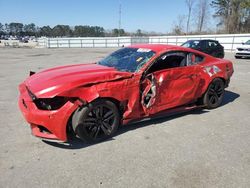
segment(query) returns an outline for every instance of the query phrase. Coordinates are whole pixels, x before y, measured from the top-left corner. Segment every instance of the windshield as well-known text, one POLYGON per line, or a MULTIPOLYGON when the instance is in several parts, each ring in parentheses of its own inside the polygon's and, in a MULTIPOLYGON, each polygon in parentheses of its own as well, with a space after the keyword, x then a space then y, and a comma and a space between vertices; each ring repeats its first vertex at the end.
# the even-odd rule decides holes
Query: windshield
POLYGON ((156 53, 149 49, 139 48, 123 48, 121 49, 116 51, 99 62, 97 63, 104 66, 113 67, 118 70, 120 71, 129 72, 138 72, 142 66, 150 60, 155 54, 156 53))
POLYGON ((243 44, 247 45, 250 45, 250 40, 248 40, 248 41, 243 44))
POLYGON ((200 41, 196 40, 192 40, 188 41, 181 45, 184 47, 190 48, 194 48, 197 47, 200 41))

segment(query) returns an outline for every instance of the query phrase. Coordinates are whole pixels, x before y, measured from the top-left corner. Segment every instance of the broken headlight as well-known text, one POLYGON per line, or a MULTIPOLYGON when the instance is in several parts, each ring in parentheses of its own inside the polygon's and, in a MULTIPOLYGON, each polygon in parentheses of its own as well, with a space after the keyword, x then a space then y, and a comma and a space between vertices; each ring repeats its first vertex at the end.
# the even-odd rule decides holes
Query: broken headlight
POLYGON ((38 109, 43 110, 56 110, 61 108, 68 100, 68 98, 63 97, 59 96, 57 96, 53 98, 42 98, 34 100, 34 102, 38 109))

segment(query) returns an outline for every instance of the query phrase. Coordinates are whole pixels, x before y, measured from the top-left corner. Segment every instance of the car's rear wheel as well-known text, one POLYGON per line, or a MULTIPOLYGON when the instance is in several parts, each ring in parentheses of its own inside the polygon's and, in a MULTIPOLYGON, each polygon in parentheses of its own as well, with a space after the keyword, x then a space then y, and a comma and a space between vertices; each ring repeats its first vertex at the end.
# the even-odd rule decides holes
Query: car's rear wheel
POLYGON ((86 106, 78 108, 74 113, 72 119, 72 126, 74 131, 79 138, 89 143, 92 143, 101 141, 113 136, 117 129, 119 125, 120 121, 120 114, 118 109, 116 105, 112 102, 108 100, 103 99, 99 99, 91 103, 86 106))
POLYGON ((223 99, 224 93, 225 84, 224 84, 223 80, 219 78, 215 78, 209 86, 206 92, 203 97, 203 104, 207 107, 205 108, 211 109, 216 108, 221 105, 223 99))

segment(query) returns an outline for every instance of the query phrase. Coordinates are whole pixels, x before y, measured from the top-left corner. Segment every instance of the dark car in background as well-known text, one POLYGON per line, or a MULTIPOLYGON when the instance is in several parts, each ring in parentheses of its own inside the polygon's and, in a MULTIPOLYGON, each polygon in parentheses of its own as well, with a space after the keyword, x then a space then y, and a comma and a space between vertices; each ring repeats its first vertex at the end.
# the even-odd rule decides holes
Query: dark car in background
POLYGON ((224 58, 224 48, 218 41, 214 40, 188 40, 188 41, 182 44, 181 46, 194 49, 208 54, 215 57, 220 58, 224 58))

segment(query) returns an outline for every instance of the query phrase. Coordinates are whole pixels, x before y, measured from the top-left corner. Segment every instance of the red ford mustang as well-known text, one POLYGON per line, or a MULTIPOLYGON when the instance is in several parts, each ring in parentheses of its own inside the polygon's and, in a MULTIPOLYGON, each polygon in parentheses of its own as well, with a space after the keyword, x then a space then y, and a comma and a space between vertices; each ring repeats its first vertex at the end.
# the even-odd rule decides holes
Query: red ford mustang
POLYGON ((210 109, 218 107, 222 101, 224 93, 224 88, 228 86, 231 77, 233 73, 233 65, 229 60, 218 59, 198 51, 183 47, 168 45, 156 45, 146 44, 144 45, 134 45, 120 49, 98 62, 93 64, 83 64, 63 66, 49 69, 34 74, 27 78, 19 87, 20 93, 19 102, 19 106, 26 120, 31 126, 32 132, 35 136, 50 139, 55 139, 63 141, 67 141, 69 132, 73 132, 84 141, 91 142, 97 142, 112 136, 116 131, 119 125, 126 124, 131 121, 164 113, 172 113, 192 109, 200 106, 205 107, 210 109))

